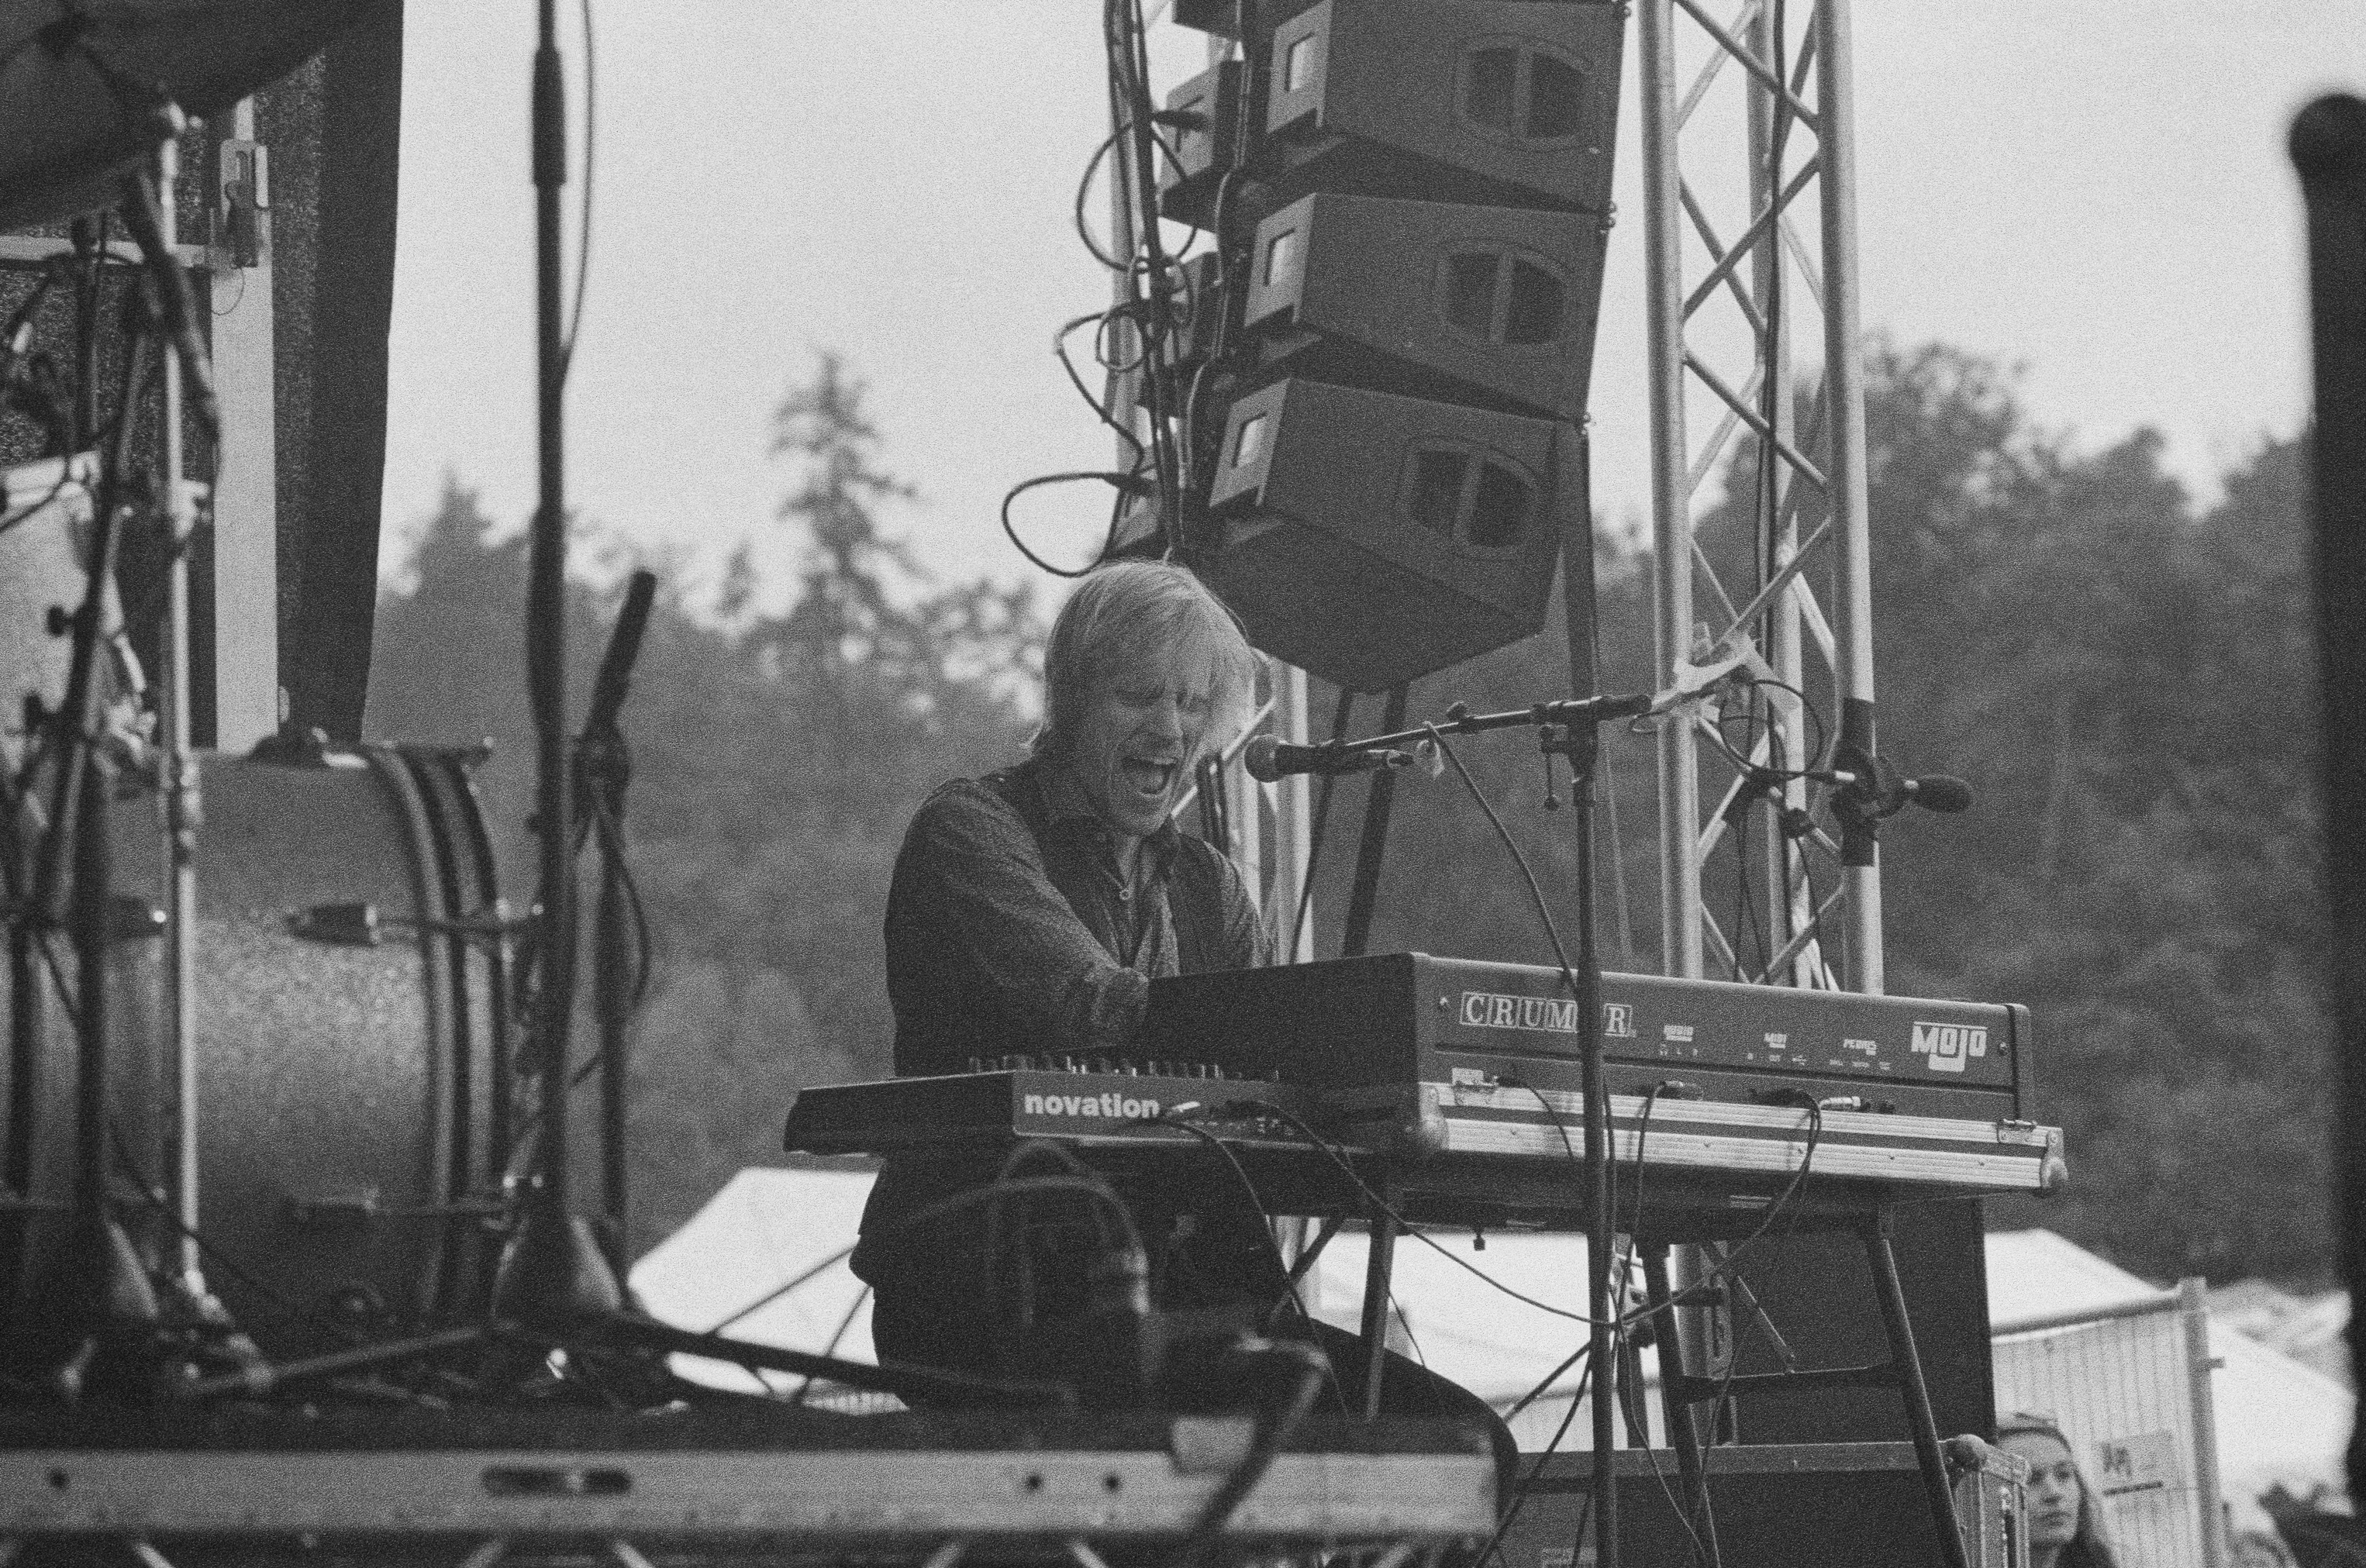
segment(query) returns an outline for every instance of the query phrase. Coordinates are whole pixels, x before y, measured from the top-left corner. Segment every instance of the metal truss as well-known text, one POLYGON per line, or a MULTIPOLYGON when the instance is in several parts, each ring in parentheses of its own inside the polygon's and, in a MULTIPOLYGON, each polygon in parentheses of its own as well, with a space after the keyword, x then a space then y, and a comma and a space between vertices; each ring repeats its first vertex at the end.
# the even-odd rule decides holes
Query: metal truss
POLYGON ((1651 449, 1656 674, 1662 686, 1737 651, 1763 658, 1747 697, 1664 723, 1658 737, 1663 969, 1669 973, 1879 992, 1883 989, 1878 866, 1838 865, 1839 845, 1808 825, 1811 785, 1795 772, 1820 762, 1816 716, 1871 749, 1873 684, 1849 0, 1746 0, 1724 21, 1697 0, 1638 0, 1651 449), (1703 865, 1738 821, 1743 825, 1758 952, 1718 924, 1703 897, 1703 865), (1741 435, 1759 461, 1729 466, 1725 518, 1744 520, 1751 536, 1696 537, 1704 490, 1741 435), (1820 344, 1821 374, 1800 375, 1794 321, 1810 322, 1820 344), (1687 129, 1713 175, 1697 184, 1684 173, 1687 129), (1728 782, 1704 821, 1703 761, 1728 782), (1803 209, 1818 216, 1812 241, 1801 232, 1803 209))

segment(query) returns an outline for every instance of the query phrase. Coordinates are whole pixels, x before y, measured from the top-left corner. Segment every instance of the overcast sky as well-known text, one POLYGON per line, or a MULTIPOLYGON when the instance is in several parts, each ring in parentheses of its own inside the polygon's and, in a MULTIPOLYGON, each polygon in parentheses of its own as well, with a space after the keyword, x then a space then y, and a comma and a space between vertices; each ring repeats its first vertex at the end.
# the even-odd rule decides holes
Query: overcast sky
MULTIPOLYGON (((1031 473, 1105 465, 1109 448, 1049 355, 1053 327, 1107 300, 1107 286, 1069 228, 1076 175, 1106 126, 1097 5, 1085 0, 671 0, 661 6, 596 4, 598 158, 592 281, 569 408, 570 496, 590 522, 673 555, 704 577, 743 536, 780 567, 792 558, 772 515, 787 477, 766 454, 770 410, 827 345, 867 378, 890 461, 926 498, 899 523, 941 574, 1026 575, 994 519, 1002 491, 1031 473)), ((2282 148, 2293 111, 2322 89, 2366 90, 2366 17, 2358 0, 1855 1, 1864 321, 1903 341, 1939 339, 2026 367, 2025 400, 2038 419, 2098 446, 2148 423, 2168 434, 2169 462, 2196 490, 2304 415, 2306 356, 2299 198, 2282 148)), ((532 229, 525 114, 533 8, 413 5, 407 13, 402 184, 385 499, 389 563, 455 471, 503 523, 522 523, 534 502, 532 229)), ((1630 23, 1614 231, 1594 388, 1596 503, 1617 520, 1648 510, 1639 189, 1630 23)), ((1024 513, 1047 549, 1086 549, 1105 510, 1098 489, 1024 513)), ((1712 118, 1685 139, 1686 167, 1713 198, 1730 192, 1741 149, 1712 118)), ((1202 36, 1160 24, 1153 69, 1164 85, 1203 62, 1202 36)), ((567 63, 579 81, 585 55, 570 24, 567 63)))

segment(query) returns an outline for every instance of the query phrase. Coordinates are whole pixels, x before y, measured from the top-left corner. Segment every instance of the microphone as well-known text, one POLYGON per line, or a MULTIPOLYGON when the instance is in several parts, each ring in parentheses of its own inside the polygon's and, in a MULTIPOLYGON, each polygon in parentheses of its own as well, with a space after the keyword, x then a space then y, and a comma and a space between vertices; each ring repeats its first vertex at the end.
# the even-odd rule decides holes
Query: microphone
MULTIPOLYGON (((1810 775, 1835 785, 1875 817, 1891 817, 1910 803, 1939 814, 1957 814, 1968 810, 1974 803, 1974 792, 1966 781, 1952 775, 1937 774, 1909 778, 1896 776, 1885 762, 1879 762, 1874 774, 1842 771, 1810 775)), ((1843 797, 1835 795, 1836 808, 1843 797)))
POLYGON ((1251 778, 1268 784, 1294 774, 1335 775, 1408 766, 1413 760, 1408 752, 1388 749, 1349 750, 1335 746, 1301 746, 1279 742, 1270 735, 1259 735, 1249 740, 1243 751, 1243 762, 1251 778))
POLYGON ((1910 802, 1939 814, 1956 814, 1967 810, 1973 803, 1974 792, 1965 780, 1951 775, 1933 774, 1917 778, 1901 779, 1896 786, 1895 792, 1901 803, 1910 802))

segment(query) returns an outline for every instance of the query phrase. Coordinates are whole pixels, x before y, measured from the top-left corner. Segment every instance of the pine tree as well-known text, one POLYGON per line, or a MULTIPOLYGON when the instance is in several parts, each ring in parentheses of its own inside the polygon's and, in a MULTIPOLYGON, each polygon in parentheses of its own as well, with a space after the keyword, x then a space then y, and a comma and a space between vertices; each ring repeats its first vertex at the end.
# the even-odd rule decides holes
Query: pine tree
MULTIPOLYGON (((982 582, 930 592, 907 547, 884 529, 884 509, 912 501, 911 488, 888 473, 860 381, 827 355, 811 382, 790 392, 776 421, 779 449, 800 466, 780 517, 806 535, 799 593, 786 613, 766 617, 752 548, 733 551, 717 606, 701 614, 669 586, 654 607, 623 722, 635 763, 626 833, 658 950, 655 984, 634 1032, 632 1142, 636 1249, 667 1234, 740 1167, 777 1160, 780 1122, 792 1090, 805 1084, 885 1075, 891 1037, 879 933, 889 872, 905 822, 937 783, 1008 762, 1024 740, 1042 635, 1027 592, 982 582)), ((532 734, 522 675, 524 542, 499 532, 472 492, 454 479, 412 547, 409 590, 389 592, 380 611, 370 710, 373 735, 419 740, 496 740, 479 781, 513 897, 524 897, 531 869, 532 734)), ((571 589, 569 644, 578 693, 605 646, 614 603, 580 582, 571 589)))

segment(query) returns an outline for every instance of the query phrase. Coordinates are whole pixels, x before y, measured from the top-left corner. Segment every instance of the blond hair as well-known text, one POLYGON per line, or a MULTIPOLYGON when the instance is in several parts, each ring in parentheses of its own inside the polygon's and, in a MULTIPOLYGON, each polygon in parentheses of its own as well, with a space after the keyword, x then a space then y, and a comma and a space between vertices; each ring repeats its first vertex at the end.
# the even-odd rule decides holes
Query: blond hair
POLYGON ((1246 724, 1254 699, 1258 662, 1235 616, 1193 572, 1178 564, 1127 559, 1096 568, 1080 581, 1055 618, 1044 659, 1045 718, 1031 744, 1039 756, 1058 757, 1073 736, 1095 682, 1149 660, 1162 660, 1170 671, 1209 671, 1211 709, 1204 744, 1211 750, 1225 744, 1246 724))

